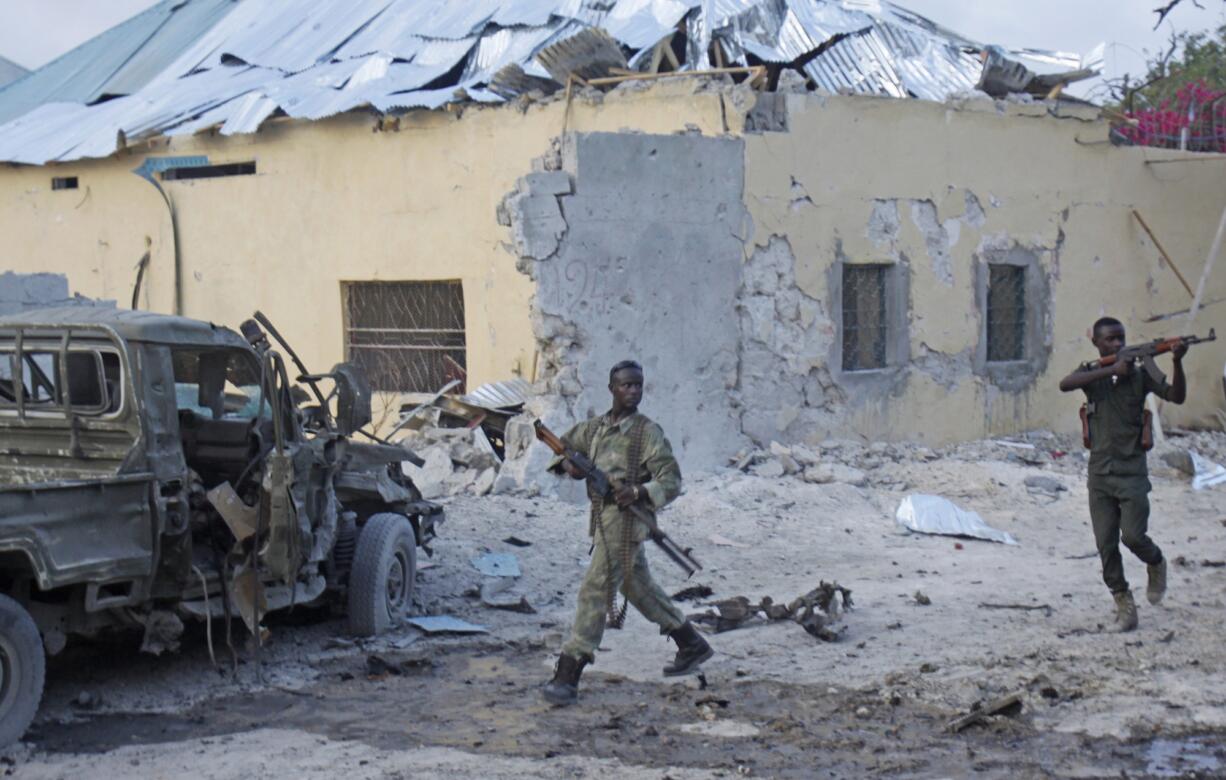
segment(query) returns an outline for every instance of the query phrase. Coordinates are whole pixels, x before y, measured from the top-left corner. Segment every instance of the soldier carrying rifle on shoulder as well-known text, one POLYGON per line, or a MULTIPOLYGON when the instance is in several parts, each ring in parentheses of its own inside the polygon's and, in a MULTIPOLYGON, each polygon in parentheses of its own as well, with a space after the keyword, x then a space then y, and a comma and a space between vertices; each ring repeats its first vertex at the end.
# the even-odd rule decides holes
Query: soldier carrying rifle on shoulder
POLYGON ((629 602, 679 646, 676 657, 663 671, 667 676, 689 674, 715 652, 651 576, 642 543, 650 538, 675 562, 690 573, 699 568, 697 562, 657 528, 654 514, 679 495, 681 484, 680 469, 660 426, 638 412, 644 378, 641 366, 632 360, 614 365, 608 377, 613 406, 607 413, 572 427, 560 440, 537 422, 537 436, 558 454, 549 470, 587 481, 591 507, 589 534, 594 540, 591 562, 581 586, 571 636, 562 649, 553 678, 543 689, 544 698, 555 705, 567 705, 576 702, 579 679, 585 665, 592 663, 606 626, 621 629, 629 602), (616 593, 620 589, 626 599, 617 610, 616 593))

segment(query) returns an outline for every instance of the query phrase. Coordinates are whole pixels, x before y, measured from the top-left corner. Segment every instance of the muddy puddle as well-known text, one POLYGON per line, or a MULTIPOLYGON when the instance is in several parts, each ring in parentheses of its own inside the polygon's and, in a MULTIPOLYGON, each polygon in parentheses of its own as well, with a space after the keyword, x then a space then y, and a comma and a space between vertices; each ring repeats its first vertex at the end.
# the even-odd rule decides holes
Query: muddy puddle
POLYGON ((1196 734, 1139 743, 1036 731, 1030 724, 1029 713, 997 718, 957 734, 947 732, 944 725, 957 714, 882 690, 849 690, 833 686, 789 685, 728 676, 653 683, 636 682, 592 670, 584 677, 580 706, 555 710, 540 699, 538 688, 550 673, 544 648, 493 644, 445 651, 384 653, 374 658, 357 655, 327 662, 319 681, 299 691, 271 690, 216 699, 172 715, 102 715, 70 724, 43 723, 29 736, 37 751, 49 753, 99 753, 132 744, 154 744, 193 739, 221 740, 259 728, 295 729, 336 740, 356 740, 388 751, 421 746, 451 747, 471 752, 544 759, 565 754, 618 759, 631 765, 694 767, 762 777, 964 776, 1215 777, 1226 767, 1226 734, 1196 734))

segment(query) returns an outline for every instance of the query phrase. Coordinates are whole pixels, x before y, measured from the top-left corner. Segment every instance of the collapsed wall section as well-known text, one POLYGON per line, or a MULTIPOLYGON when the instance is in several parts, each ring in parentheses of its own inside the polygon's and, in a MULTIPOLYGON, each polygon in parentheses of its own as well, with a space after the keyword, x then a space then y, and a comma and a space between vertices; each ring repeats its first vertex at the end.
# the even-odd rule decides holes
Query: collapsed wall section
POLYGON ((705 469, 721 464, 742 445, 734 391, 738 381, 739 314, 736 306, 749 221, 743 204, 744 152, 742 140, 685 134, 668 136, 625 133, 593 133, 568 136, 559 155, 545 161, 504 200, 500 216, 511 228, 518 267, 535 281, 532 318, 538 344, 540 385, 554 405, 546 413, 554 425, 566 426, 609 409, 608 370, 617 361, 634 358, 644 365, 646 384, 643 411, 663 425, 685 469, 705 469))

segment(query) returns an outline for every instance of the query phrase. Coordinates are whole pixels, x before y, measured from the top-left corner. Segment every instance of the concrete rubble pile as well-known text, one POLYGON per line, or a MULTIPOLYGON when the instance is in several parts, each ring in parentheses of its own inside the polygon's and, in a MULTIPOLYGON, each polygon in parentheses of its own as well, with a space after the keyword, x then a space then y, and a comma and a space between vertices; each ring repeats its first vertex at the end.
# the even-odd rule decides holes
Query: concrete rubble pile
POLYGON ((491 492, 501 463, 481 429, 453 428, 431 426, 407 433, 399 442, 413 450, 425 463, 420 468, 406 461, 401 467, 427 499, 462 494, 485 495, 491 492))
MULTIPOLYGON (((936 449, 911 442, 876 442, 869 444, 856 441, 829 439, 816 444, 770 442, 769 447, 749 447, 741 449, 728 463, 732 468, 768 479, 791 477, 815 484, 842 483, 862 488, 895 486, 892 479, 878 472, 882 467, 895 464, 922 463, 946 458, 963 461, 1004 461, 1033 467, 1038 470, 1082 477, 1089 458, 1077 437, 1071 434, 1058 435, 1048 431, 1031 431, 1009 437, 965 442, 936 449)), ((1171 430, 1156 444, 1150 458, 1150 470, 1155 476, 1190 479, 1197 474, 1193 455, 1203 463, 1226 464, 1226 432, 1171 430)), ((1068 488, 1055 478, 1035 475, 1027 479, 1026 484, 1031 493, 1055 497, 1068 488)))

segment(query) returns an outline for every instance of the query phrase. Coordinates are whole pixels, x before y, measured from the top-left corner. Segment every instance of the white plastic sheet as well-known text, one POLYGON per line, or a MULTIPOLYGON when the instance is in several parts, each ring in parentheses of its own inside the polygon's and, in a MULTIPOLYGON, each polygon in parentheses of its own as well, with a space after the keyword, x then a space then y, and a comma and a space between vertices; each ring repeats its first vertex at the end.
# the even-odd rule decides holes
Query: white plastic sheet
POLYGON ((1226 469, 1221 465, 1199 455, 1195 452, 1189 451, 1194 469, 1194 475, 1192 484, 1193 490, 1201 490, 1221 484, 1226 483, 1226 469))
POLYGON ((924 494, 913 494, 903 499, 896 512, 896 520, 898 524, 914 532, 930 534, 971 537, 1016 546, 1017 540, 1009 533, 992 528, 975 512, 964 510, 945 498, 924 494))

